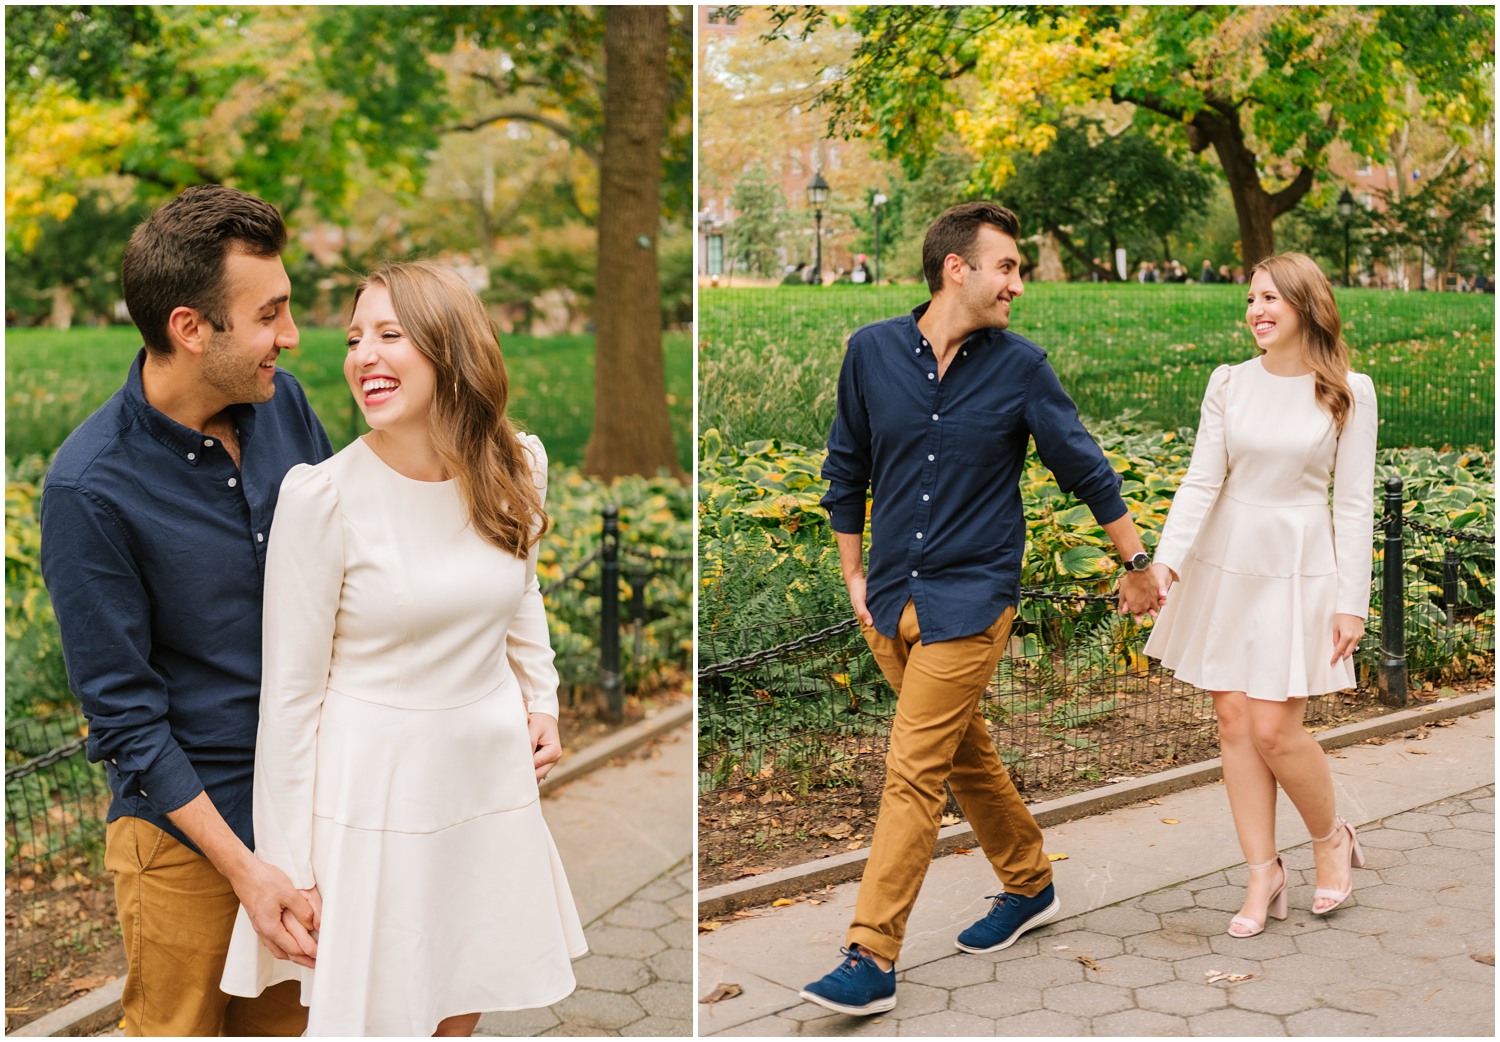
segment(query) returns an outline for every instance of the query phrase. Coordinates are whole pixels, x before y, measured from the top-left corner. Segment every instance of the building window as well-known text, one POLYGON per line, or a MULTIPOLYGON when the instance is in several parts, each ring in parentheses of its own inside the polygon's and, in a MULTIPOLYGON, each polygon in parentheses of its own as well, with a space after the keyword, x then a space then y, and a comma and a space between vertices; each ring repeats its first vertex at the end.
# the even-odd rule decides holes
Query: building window
POLYGON ((710 234, 705 237, 706 255, 706 273, 711 276, 716 276, 723 273, 723 234, 710 234))

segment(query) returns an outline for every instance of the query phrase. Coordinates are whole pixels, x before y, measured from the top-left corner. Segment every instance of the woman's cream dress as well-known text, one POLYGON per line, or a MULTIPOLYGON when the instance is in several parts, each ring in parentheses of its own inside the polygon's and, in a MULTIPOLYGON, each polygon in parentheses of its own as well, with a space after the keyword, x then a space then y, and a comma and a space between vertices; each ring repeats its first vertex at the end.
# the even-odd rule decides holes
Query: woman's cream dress
POLYGON ((1253 698, 1279 701, 1341 690, 1356 685, 1352 659, 1331 665, 1335 613, 1367 617, 1372 569, 1373 491, 1377 414, 1373 385, 1367 375, 1348 374, 1354 404, 1341 435, 1314 396, 1314 376, 1275 377, 1256 359, 1216 369, 1210 378, 1190 467, 1175 497, 1154 559, 1179 573, 1145 648, 1185 682, 1210 691, 1242 691, 1253 698))
MULTIPOLYGON (((428 1035, 448 1015, 549 1005, 575 987, 570 961, 587 950, 563 869, 540 810, 527 725, 528 711, 557 715, 557 678, 532 554, 527 561, 501 551, 472 531, 455 483, 411 481, 390 468, 360 439, 326 462, 292 469, 281 490, 267 562, 263 681, 254 786, 255 854, 286 871, 298 888, 318 887, 324 905, 315 971, 276 960, 262 947, 241 908, 222 982, 229 994, 252 995, 281 980, 300 979, 311 1035, 428 1035)), ((538 486, 545 489, 547 463, 539 440, 525 436, 538 486)))

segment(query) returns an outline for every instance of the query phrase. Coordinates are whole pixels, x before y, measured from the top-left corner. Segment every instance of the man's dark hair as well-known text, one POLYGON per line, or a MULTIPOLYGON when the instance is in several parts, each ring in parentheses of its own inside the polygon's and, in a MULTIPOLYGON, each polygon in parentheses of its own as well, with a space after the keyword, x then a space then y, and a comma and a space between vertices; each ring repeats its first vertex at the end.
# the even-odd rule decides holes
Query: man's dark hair
POLYGON ((135 230, 125 252, 121 275, 125 302, 149 352, 162 358, 173 353, 167 330, 169 315, 178 307, 194 308, 216 331, 231 329, 225 281, 225 258, 232 248, 260 257, 279 256, 288 237, 279 211, 262 199, 222 185, 202 185, 189 188, 158 209, 135 230))
POLYGON ((929 226, 924 239, 922 254, 923 271, 930 292, 935 294, 942 289, 943 262, 949 254, 956 254, 972 267, 974 245, 982 225, 992 225, 1013 239, 1019 237, 1019 219, 1010 209, 991 202, 975 201, 951 207, 941 215, 929 226))

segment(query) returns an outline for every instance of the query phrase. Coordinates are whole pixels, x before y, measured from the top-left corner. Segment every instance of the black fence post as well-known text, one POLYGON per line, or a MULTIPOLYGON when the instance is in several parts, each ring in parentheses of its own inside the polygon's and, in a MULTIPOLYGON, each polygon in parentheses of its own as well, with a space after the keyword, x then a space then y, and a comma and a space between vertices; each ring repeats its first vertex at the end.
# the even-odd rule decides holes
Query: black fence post
POLYGON ((601 655, 599 684, 606 697, 606 710, 609 719, 616 723, 623 717, 620 639, 619 584, 620 580, 618 509, 613 503, 604 506, 601 546, 601 625, 600 648, 601 655))
POLYGON ((1445 653, 1451 657, 1454 644, 1455 609, 1459 599, 1458 588, 1458 571, 1459 561, 1454 552, 1453 547, 1446 549, 1442 564, 1442 604, 1445 616, 1445 653))
POLYGON ((1385 520, 1384 566, 1382 584, 1381 637, 1378 687, 1380 700, 1387 705, 1401 707, 1407 703, 1407 673, 1404 639, 1404 574, 1402 482, 1398 476, 1386 480, 1384 506, 1385 520))
POLYGON ((643 653, 644 627, 646 619, 645 590, 651 576, 648 566, 640 562, 632 562, 629 577, 632 593, 630 609, 633 627, 634 654, 638 664, 643 653))

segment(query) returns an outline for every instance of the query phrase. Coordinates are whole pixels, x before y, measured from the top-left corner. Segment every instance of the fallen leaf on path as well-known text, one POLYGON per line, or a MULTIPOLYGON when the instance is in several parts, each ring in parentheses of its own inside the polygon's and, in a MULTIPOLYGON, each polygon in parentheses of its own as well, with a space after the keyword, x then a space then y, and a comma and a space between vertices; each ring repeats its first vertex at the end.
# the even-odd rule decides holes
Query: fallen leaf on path
POLYGON ((97 975, 89 975, 76 978, 71 982, 74 993, 91 991, 115 980, 115 976, 97 975))
POLYGON ((1095 970, 1097 972, 1103 972, 1097 964, 1089 955, 1077 955, 1074 960, 1089 969, 1095 970))
POLYGON ((708 995, 699 1000, 700 1004, 712 1004, 736 997, 743 993, 743 989, 740 985, 732 983, 721 983, 708 995))
POLYGON ((1049 861, 1053 862, 1070 859, 1068 853, 1059 852, 1055 852, 1047 855, 1049 861))
POLYGON ((1164 818, 1160 820, 1166 824, 1175 825, 1180 823, 1180 819, 1170 818, 1164 818))
POLYGON ((957 855, 972 855, 972 848, 957 848, 953 853, 957 855))
POLYGON ((784 907, 791 906, 797 902, 793 899, 782 898, 772 902, 772 907, 784 907))
POLYGON ((770 866, 760 866, 747 868, 739 872, 734 878, 738 879, 755 876, 772 870, 770 866))
POLYGON ((1410 755, 1427 755, 1426 751, 1420 750, 1411 749, 1409 750, 1404 750, 1410 755))
POLYGON ((1495 957, 1493 953, 1471 953, 1471 959, 1484 965, 1495 966, 1495 957))
POLYGON ((718 929, 722 924, 718 922, 708 921, 700 921, 697 927, 699 933, 707 933, 718 929))
POLYGON ((950 826, 958 823, 962 820, 958 815, 950 814, 944 814, 940 820, 940 826, 950 826))
POLYGON ((1205 972, 1206 983, 1210 984, 1225 981, 1234 983, 1252 979, 1253 974, 1231 974, 1218 970, 1211 970, 1205 972))
POLYGON ((824 836, 833 840, 843 839, 851 835, 853 831, 853 826, 846 820, 814 834, 824 836))

